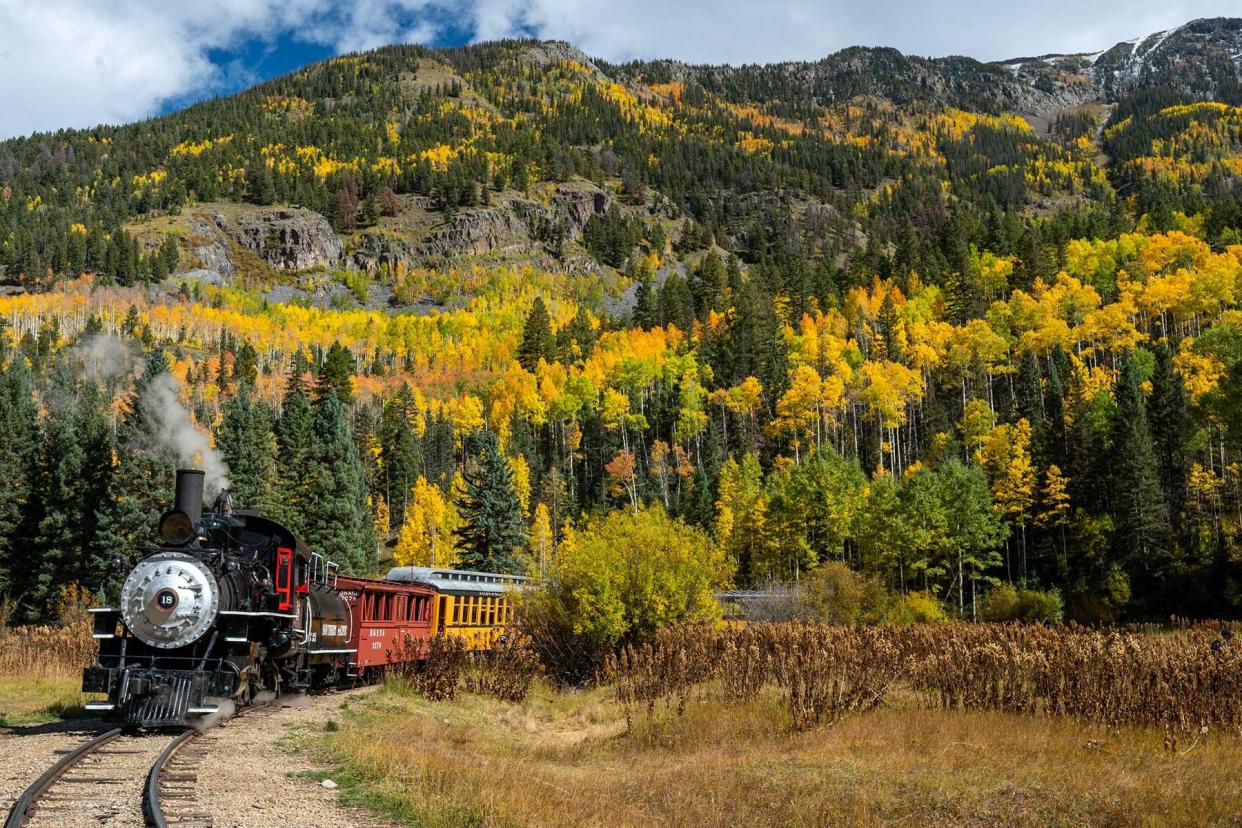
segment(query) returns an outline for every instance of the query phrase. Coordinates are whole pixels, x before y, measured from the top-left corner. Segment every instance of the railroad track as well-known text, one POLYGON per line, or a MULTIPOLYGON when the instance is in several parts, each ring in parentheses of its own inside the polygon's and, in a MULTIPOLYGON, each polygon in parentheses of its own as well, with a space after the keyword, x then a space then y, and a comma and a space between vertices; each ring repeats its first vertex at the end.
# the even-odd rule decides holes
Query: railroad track
POLYGON ((190 730, 170 738, 168 734, 127 734, 119 728, 104 732, 68 751, 20 795, 6 821, 5 828, 74 828, 85 825, 173 828, 212 828, 211 816, 194 808, 195 767, 206 747, 198 742, 203 734, 190 730))
POLYGON ((162 752, 149 772, 144 790, 143 807, 149 824, 157 828, 213 828, 212 815, 195 807, 195 789, 198 779, 196 769, 198 761, 206 754, 205 734, 195 731, 188 731, 173 739, 162 752))

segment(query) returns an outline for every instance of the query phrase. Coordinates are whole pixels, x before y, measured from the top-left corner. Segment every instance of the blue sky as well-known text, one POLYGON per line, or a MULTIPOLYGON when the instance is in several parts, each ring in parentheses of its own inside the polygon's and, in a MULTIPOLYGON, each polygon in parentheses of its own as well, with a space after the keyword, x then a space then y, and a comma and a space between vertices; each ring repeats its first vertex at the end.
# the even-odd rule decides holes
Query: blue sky
POLYGON ((1057 51, 1093 51, 1200 17, 1242 14, 1238 0, 1127 0, 1122 12, 1113 0, 802 0, 449 0, 0 0, 0 137, 73 127, 126 122, 167 112, 204 97, 231 92, 328 56, 400 42, 445 45, 527 35, 569 41, 593 56, 613 61, 667 56, 692 62, 736 63, 815 59, 849 45, 886 45, 919 55, 967 54, 987 61, 1057 51))

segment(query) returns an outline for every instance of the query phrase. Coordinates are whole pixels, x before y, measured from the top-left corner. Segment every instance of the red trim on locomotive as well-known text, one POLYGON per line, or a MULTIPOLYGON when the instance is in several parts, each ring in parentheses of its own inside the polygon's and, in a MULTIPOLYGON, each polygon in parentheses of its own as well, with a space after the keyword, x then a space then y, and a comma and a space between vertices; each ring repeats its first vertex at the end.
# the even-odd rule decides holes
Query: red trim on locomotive
POLYGON ((274 575, 275 579, 274 590, 281 598, 278 608, 282 612, 290 610, 293 606, 292 591, 292 567, 294 555, 292 548, 279 547, 276 552, 275 571, 274 575))
POLYGON ((348 647, 357 654, 358 669, 388 665, 421 658, 425 652, 425 642, 431 635, 432 602, 436 593, 430 586, 412 584, 401 584, 340 576, 335 584, 350 608, 351 622, 348 647))

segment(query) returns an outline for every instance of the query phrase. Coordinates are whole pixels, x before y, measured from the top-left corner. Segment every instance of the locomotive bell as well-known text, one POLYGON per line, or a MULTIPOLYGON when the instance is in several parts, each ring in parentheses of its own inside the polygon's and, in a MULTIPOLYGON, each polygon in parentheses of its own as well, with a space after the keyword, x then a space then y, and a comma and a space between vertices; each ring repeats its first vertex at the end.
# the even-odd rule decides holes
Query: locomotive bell
POLYGON ((190 555, 178 552, 164 552, 152 556, 138 563, 126 579, 121 591, 121 612, 124 623, 135 636, 148 645, 163 649, 185 646, 199 639, 213 623, 219 608, 219 588, 215 577, 202 562, 190 555))

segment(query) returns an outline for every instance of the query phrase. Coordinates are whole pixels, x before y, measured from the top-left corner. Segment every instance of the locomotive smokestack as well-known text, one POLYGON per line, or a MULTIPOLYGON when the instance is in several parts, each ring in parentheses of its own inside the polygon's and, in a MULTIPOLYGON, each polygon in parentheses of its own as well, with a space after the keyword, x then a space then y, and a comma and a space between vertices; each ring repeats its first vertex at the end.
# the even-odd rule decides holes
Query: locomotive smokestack
POLYGON ((198 524, 201 518, 203 505, 205 471, 197 469, 177 469, 176 474, 175 499, 174 508, 183 512, 190 517, 194 527, 198 524))

